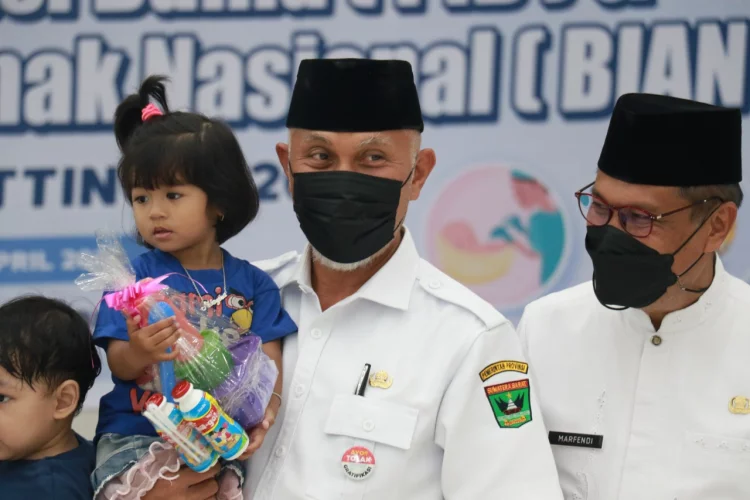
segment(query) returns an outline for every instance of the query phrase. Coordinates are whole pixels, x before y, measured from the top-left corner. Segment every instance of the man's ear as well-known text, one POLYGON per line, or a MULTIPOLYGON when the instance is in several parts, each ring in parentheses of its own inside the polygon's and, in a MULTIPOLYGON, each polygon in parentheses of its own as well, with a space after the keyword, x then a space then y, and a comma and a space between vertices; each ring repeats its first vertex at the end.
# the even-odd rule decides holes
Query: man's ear
POLYGON ((719 207, 710 218, 708 222, 710 226, 710 230, 708 239, 706 243, 706 247, 704 251, 707 253, 718 251, 730 233, 736 222, 738 210, 737 206, 731 202, 726 202, 719 207))
POLYGON ((289 145, 285 143, 277 143, 275 149, 281 166, 287 178, 289 192, 291 193, 293 188, 292 183, 292 177, 290 169, 289 154, 289 145))
POLYGON ((77 408, 80 397, 80 389, 78 383, 72 380, 66 380, 57 387, 54 393, 55 401, 56 402, 54 414, 53 415, 56 420, 62 420, 66 419, 74 414, 77 408))
POLYGON ((411 190, 410 201, 418 200, 421 190, 430 174, 436 165, 436 155, 433 149, 428 148, 422 150, 418 153, 415 165, 411 190))

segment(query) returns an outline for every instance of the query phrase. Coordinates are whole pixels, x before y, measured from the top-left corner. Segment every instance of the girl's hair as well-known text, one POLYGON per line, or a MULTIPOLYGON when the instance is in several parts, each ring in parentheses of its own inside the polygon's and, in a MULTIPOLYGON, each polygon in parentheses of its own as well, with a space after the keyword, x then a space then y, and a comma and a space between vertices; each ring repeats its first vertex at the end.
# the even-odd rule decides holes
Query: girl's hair
POLYGON ((142 83, 137 94, 128 95, 115 111, 114 132, 122 156, 118 166, 118 176, 128 202, 132 204, 131 192, 135 188, 156 189, 162 186, 189 184, 197 186, 207 194, 209 204, 219 210, 225 216, 216 224, 216 239, 221 244, 237 234, 255 218, 259 209, 259 194, 241 149, 231 129, 221 121, 210 119, 199 113, 169 112, 164 84, 166 77, 151 75, 142 83), (144 107, 155 102, 164 114, 152 117, 143 122, 141 113, 144 107))

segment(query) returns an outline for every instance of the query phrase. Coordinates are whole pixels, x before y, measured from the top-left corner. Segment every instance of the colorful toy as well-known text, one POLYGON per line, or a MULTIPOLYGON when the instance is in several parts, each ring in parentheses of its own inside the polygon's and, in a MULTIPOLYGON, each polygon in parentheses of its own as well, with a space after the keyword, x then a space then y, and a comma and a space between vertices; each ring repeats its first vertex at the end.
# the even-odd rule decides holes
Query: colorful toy
POLYGON ((205 330, 200 333, 203 339, 203 346, 193 357, 175 363, 175 375, 181 380, 189 380, 196 388, 206 391, 211 391, 227 379, 234 367, 234 361, 229 351, 224 345, 218 334, 211 330, 205 330), (206 370, 205 366, 210 366, 212 370, 206 370))
POLYGON ((204 436, 222 458, 232 460, 242 455, 249 444, 249 439, 246 433, 231 417, 227 415, 215 399, 205 392, 195 388, 187 381, 180 381, 174 389, 173 395, 185 420, 192 423, 199 432, 204 436))
MULTIPOLYGON (((159 362, 159 375, 161 382, 162 388, 171 402, 171 391, 176 384, 173 362, 171 361, 159 362)), ((149 312, 148 323, 153 324, 165 318, 175 316, 174 310, 165 302, 157 302, 149 312)), ((171 352, 171 348, 167 350, 171 352)))
POLYGON ((154 426, 159 436, 173 447, 188 466, 197 472, 204 472, 212 467, 218 461, 219 456, 213 448, 197 430, 185 420, 179 409, 172 403, 168 402, 163 395, 156 393, 149 398, 142 413, 154 426))

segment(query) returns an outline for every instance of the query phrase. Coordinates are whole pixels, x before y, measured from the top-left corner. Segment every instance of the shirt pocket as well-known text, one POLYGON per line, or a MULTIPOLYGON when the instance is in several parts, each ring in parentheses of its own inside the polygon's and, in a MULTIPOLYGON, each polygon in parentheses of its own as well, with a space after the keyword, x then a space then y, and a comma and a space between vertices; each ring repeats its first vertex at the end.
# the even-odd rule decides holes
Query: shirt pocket
POLYGON ((395 402, 350 395, 338 395, 333 402, 324 429, 331 444, 326 451, 328 460, 336 460, 340 475, 345 481, 333 483, 341 486, 342 492, 318 491, 324 485, 320 484, 306 494, 311 498, 335 498, 343 500, 396 499, 398 479, 404 476, 416 429, 419 413, 418 409, 395 402), (342 460, 345 452, 354 447, 363 447, 370 451, 374 458, 374 466, 364 479, 355 480, 348 477, 344 470, 342 460))
POLYGON ((741 499, 750 498, 750 440, 738 437, 689 432, 685 434, 679 461, 678 476, 676 480, 677 495, 674 500, 741 499))

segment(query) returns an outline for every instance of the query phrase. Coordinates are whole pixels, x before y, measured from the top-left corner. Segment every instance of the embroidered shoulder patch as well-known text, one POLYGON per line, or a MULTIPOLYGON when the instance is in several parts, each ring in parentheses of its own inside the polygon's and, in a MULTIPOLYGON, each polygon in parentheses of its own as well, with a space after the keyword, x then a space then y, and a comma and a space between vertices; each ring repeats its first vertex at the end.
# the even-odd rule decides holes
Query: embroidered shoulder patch
POLYGON ((528 364, 524 362, 508 360, 504 361, 499 361, 491 364, 484 368, 479 374, 480 377, 483 382, 495 375, 501 373, 508 371, 512 371, 519 372, 524 374, 528 374, 528 364))
POLYGON ((528 378, 507 383, 484 387, 485 392, 497 422, 501 428, 518 428, 532 421, 532 414, 530 398, 530 383, 528 378))

